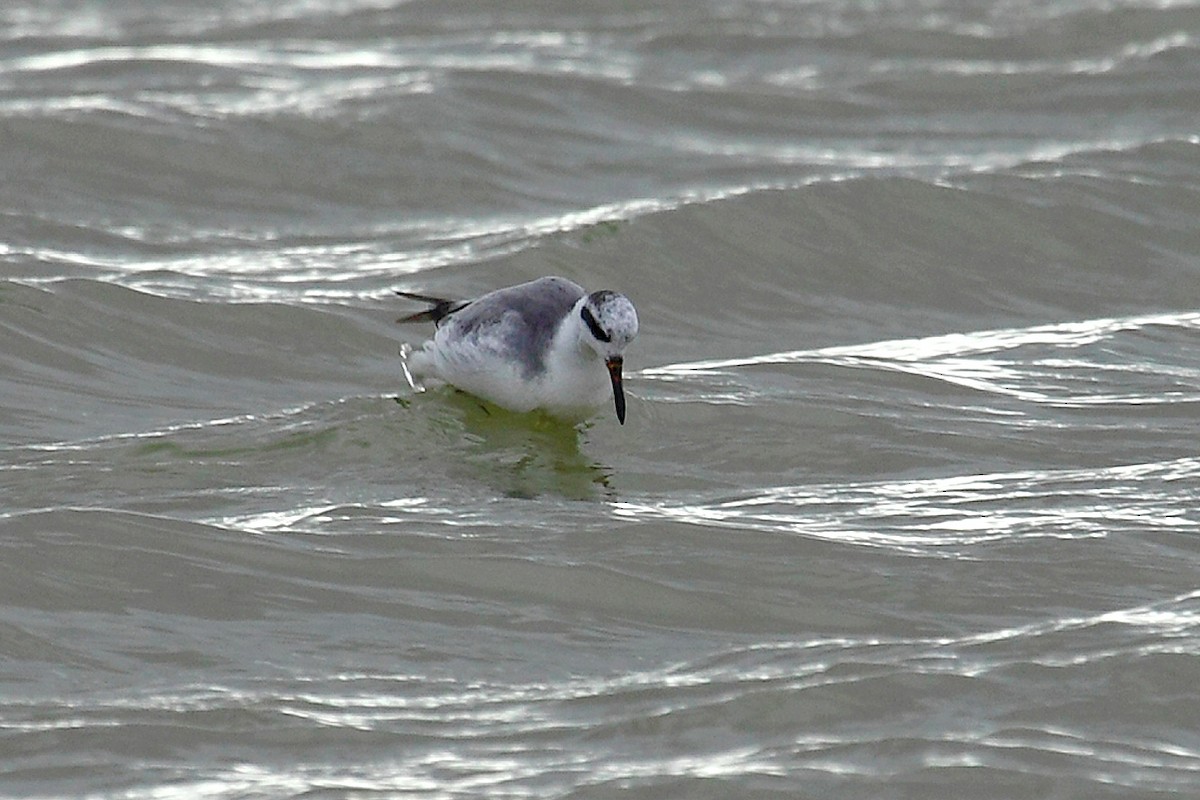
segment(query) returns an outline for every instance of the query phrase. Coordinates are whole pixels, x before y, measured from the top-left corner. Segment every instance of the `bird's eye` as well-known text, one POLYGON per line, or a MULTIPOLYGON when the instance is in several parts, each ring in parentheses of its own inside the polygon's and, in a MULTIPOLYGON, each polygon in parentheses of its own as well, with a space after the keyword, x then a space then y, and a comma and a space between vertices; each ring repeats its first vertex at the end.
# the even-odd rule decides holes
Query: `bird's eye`
POLYGON ((605 332, 601 327, 588 307, 584 305, 581 311, 581 316, 591 332, 596 339, 603 342, 611 342, 611 335, 605 332))

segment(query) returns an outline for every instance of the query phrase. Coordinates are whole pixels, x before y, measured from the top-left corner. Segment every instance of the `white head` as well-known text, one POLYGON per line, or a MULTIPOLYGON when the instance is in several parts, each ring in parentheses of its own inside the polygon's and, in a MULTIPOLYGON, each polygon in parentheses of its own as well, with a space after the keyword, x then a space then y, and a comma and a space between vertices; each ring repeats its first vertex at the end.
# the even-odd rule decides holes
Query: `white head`
POLYGON ((625 399, 622 384, 623 350, 638 334, 638 318, 634 306, 624 295, 608 290, 601 290, 592 293, 583 299, 579 313, 583 326, 580 339, 604 360, 612 382, 615 406, 618 419, 623 425, 625 416, 625 399))

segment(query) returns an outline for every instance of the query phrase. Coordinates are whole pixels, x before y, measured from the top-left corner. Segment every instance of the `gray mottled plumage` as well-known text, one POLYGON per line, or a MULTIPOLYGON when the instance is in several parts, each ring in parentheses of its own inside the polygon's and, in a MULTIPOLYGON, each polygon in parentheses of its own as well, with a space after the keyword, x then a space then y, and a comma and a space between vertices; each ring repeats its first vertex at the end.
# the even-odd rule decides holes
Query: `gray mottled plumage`
POLYGON ((452 325, 454 335, 468 340, 491 335, 499 335, 507 356, 521 363, 523 376, 532 377, 544 371, 543 355, 562 318, 585 293, 583 288, 569 280, 557 277, 545 277, 529 283, 494 291, 453 311, 437 323, 439 328, 452 325))

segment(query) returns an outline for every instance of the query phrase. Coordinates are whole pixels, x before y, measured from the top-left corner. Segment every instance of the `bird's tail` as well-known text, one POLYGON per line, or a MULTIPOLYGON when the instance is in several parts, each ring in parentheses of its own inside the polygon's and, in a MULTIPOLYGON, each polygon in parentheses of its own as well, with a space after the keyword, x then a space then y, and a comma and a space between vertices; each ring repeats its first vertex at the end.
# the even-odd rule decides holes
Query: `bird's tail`
POLYGON ((430 308, 401 317, 397 321, 398 323, 421 322, 430 322, 439 323, 442 319, 468 305, 470 301, 452 300, 396 290, 396 294, 405 298, 430 304, 430 308))

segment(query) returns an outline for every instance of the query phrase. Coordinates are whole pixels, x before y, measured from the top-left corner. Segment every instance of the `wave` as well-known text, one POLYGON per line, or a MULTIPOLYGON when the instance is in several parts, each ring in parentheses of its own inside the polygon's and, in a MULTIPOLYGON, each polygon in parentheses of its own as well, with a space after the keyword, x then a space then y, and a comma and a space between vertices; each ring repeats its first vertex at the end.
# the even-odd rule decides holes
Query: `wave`
POLYGON ((728 375, 743 368, 797 364, 822 364, 860 369, 890 370, 930 378, 975 391, 1010 397, 1025 402, 1068 408, 1102 405, 1155 405, 1200 402, 1200 367, 1183 358, 1174 363, 1148 362, 1138 357, 1139 336, 1178 338, 1181 352, 1191 352, 1188 344, 1194 331, 1200 330, 1200 312, 1176 312, 1133 317, 1099 319, 1001 330, 983 331, 768 354, 745 358, 674 364, 640 370, 637 375, 653 379, 678 380, 694 375, 706 377, 728 375), (1121 358, 1121 350, 1128 351, 1129 358, 1121 358))
MULTIPOLYGON (((61 509, 0 520, 4 532, 35 546, 11 551, 3 564, 5 608, 23 610, 18 631, 5 622, 6 642, 27 660, 74 670, 68 691, 52 676, 30 679, 0 713, 0 724, 26 755, 14 785, 93 785, 98 768, 129 797, 160 796, 165 786, 195 794, 413 790, 448 797, 531 783, 558 793, 683 787, 689 796, 723 780, 764 784, 792 797, 797 776, 821 792, 854 781, 872 787, 929 782, 931 771, 970 765, 972 780, 1026 789, 1065 779, 1140 790, 1179 791, 1194 782, 1197 754, 1188 709, 1171 692, 1179 669, 1195 656, 1200 594, 1191 589, 1146 600, 1114 592, 1086 611, 1063 605, 1063 586, 1052 589, 1060 604, 1015 603, 982 616, 946 608, 936 619, 901 618, 890 573, 854 572, 864 580, 848 589, 815 567, 852 561, 842 555, 808 564, 809 577, 839 598, 840 616, 816 613, 800 597, 706 594, 702 577, 657 587, 598 563, 549 563, 544 552, 519 557, 467 557, 461 540, 436 553, 372 536, 319 549, 295 536, 256 535, 142 515, 61 509), (115 737, 154 755, 143 763, 69 755, 115 737), (865 592, 893 597, 894 625, 854 617, 865 592), (228 763, 195 760, 196 747, 235 748, 244 755, 228 763), (648 745, 699 729, 704 741, 666 750, 648 745), (532 671, 525 657, 478 658, 477 652, 512 653, 513 645, 543 654, 532 671), (1126 682, 1134 663, 1141 692, 1130 696, 1097 690, 1126 682), (301 763, 280 772, 268 755, 277 744, 301 763), (352 766, 339 754, 347 741, 356 742, 352 766), (55 750, 52 778, 39 759, 55 750)), ((948 578, 964 579, 980 603, 994 590, 995 557, 973 569, 969 560, 929 572, 924 590, 962 601, 964 590, 948 578)))
POLYGON ((1169 461, 1082 469, 1044 469, 994 474, 970 474, 910 480, 762 487, 748 494, 703 502, 670 500, 617 501, 614 514, 636 520, 667 520, 690 525, 802 537, 859 546, 892 550, 915 556, 969 559, 995 545, 1016 546, 1047 538, 1069 540, 1100 538, 1151 528, 1160 533, 1186 534, 1196 523, 1195 515, 1177 505, 1179 493, 1197 485, 1200 475, 1200 461, 1189 457, 1169 461))

